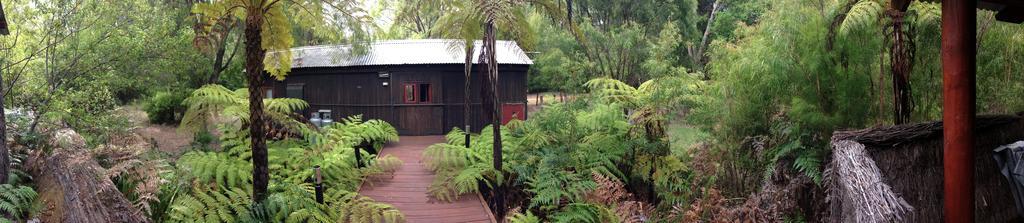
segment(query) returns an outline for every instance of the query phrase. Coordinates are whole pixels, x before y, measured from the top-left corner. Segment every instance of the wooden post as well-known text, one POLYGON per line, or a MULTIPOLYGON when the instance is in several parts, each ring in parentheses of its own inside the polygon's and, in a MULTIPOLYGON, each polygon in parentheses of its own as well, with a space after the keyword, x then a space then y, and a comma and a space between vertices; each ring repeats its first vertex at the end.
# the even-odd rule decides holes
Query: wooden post
POLYGON ((315 198, 317 203, 322 204, 324 203, 323 193, 324 193, 322 182, 322 177, 320 167, 321 166, 317 165, 315 167, 314 165, 315 185, 315 198))
POLYGON ((974 221, 974 155, 972 149, 974 142, 973 127, 975 122, 976 60, 976 10, 977 2, 973 0, 942 0, 941 52, 943 79, 943 122, 944 198, 944 212, 945 222, 958 223, 974 221))

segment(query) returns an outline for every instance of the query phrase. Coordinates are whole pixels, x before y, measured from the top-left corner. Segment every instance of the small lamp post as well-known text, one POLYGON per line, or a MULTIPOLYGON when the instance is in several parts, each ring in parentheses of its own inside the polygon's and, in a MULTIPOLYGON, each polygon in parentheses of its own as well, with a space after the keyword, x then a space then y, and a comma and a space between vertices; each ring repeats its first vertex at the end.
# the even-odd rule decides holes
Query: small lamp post
POLYGON ((465 137, 465 147, 468 148, 470 147, 471 140, 470 125, 466 124, 468 125, 465 125, 465 133, 464 131, 465 137))
POLYGON ((324 191, 322 183, 322 177, 320 167, 321 166, 318 165, 314 166, 315 188, 315 198, 317 203, 322 204, 324 203, 324 200, 323 195, 324 191))

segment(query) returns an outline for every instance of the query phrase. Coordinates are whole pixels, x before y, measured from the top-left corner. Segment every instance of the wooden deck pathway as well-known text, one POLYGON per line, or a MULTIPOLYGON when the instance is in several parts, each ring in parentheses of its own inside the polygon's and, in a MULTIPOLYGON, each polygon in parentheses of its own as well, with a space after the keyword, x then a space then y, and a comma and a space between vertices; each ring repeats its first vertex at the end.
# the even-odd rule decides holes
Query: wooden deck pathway
POLYGON ((450 203, 435 200, 428 197, 427 190, 434 178, 434 173, 426 168, 425 164, 421 162, 422 153, 429 145, 444 142, 443 136, 402 136, 399 143, 390 144, 382 150, 381 155, 389 154, 402 160, 404 164, 395 174, 394 178, 375 180, 371 182, 364 182, 360 189, 359 193, 372 198, 377 201, 393 205, 406 216, 407 222, 414 223, 422 222, 435 223, 482 222, 494 222, 494 218, 480 196, 461 196, 459 200, 450 203))

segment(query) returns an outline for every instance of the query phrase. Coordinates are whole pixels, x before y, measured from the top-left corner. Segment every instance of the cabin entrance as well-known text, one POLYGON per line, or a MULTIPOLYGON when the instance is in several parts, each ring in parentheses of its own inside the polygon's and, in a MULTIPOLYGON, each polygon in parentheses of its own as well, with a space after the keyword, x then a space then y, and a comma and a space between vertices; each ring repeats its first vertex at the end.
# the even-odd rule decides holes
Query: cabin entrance
POLYGON ((441 100, 434 93, 438 92, 435 85, 429 82, 405 82, 400 85, 401 90, 400 99, 397 108, 398 131, 402 135, 439 135, 444 133, 443 130, 444 111, 443 104, 435 102, 441 100))

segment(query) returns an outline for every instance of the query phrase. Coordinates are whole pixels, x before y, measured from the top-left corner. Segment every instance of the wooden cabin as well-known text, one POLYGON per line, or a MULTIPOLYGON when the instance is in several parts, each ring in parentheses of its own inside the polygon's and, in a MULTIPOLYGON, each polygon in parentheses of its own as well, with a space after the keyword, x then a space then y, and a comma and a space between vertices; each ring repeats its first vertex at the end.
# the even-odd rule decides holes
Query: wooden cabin
MULTIPOLYGON (((293 57, 292 70, 284 81, 267 80, 262 90, 266 97, 278 97, 299 98, 309 102, 310 108, 303 114, 308 118, 315 116, 336 120, 353 115, 362 115, 364 119, 379 119, 389 122, 403 135, 439 135, 464 126, 464 115, 465 52, 459 40, 406 40, 380 41, 369 44, 365 53, 353 53, 350 45, 312 46, 292 49, 293 57)), ((496 47, 499 75, 498 86, 503 124, 512 118, 523 119, 527 118, 527 73, 532 61, 514 41, 497 41, 496 47)), ((481 118, 481 74, 474 63, 472 72, 470 102, 471 131, 477 132, 490 121, 481 118)), ((473 58, 475 64, 480 53, 481 43, 477 40, 473 58)))

